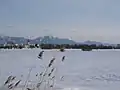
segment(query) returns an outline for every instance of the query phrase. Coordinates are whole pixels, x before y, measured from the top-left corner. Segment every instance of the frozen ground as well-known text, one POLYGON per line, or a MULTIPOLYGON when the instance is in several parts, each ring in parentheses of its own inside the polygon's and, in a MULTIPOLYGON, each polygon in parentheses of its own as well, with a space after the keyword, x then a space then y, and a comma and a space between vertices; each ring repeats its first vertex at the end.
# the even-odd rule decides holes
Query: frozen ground
POLYGON ((56 82, 56 86, 64 89, 71 90, 68 88, 74 88, 74 90, 119 90, 120 88, 120 50, 100 50, 96 51, 96 50, 88 52, 86 50, 85 52, 78 50, 68 50, 65 52, 60 52, 57 50, 45 50, 44 57, 43 55, 43 60, 39 60, 37 57, 38 53, 42 50, 38 49, 33 49, 31 50, 25 49, 21 50, 0 50, 0 86, 2 86, 6 78, 10 75, 16 75, 18 79, 20 79, 25 80, 26 76, 27 75, 30 68, 32 67, 33 69, 31 74, 30 79, 31 80, 35 81, 36 79, 35 75, 36 73, 41 71, 42 69, 43 68, 39 66, 42 65, 45 63, 49 62, 49 59, 50 61, 52 57, 56 57, 59 61, 64 54, 66 57, 66 58, 64 62, 65 63, 59 64, 58 76, 64 76, 64 79, 61 81, 57 80, 56 82), (20 76, 23 75, 23 77, 20 76))

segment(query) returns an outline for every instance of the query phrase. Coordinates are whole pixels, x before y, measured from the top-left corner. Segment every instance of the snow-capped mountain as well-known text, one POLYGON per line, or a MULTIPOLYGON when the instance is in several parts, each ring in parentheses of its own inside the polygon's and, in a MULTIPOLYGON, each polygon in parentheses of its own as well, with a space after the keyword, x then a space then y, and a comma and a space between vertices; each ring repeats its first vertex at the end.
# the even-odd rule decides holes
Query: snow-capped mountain
POLYGON ((16 44, 26 44, 28 41, 29 40, 29 43, 32 44, 42 44, 40 43, 49 44, 75 44, 76 42, 72 40, 67 39, 63 39, 51 36, 37 37, 39 38, 32 39, 28 39, 23 37, 14 37, 4 36, 0 36, 0 44, 4 44, 10 42, 12 42, 16 44))
POLYGON ((104 43, 93 41, 87 41, 83 42, 79 43, 81 42, 76 42, 72 40, 61 38, 50 36, 38 37, 34 39, 29 39, 22 37, 15 37, 5 36, 1 35, 0 38, 0 44, 12 43, 10 42, 17 44, 27 44, 28 40, 30 44, 42 44, 40 43, 49 44, 82 44, 93 45, 91 44, 100 45, 106 45, 107 46, 112 45, 112 46, 115 44, 104 43))
POLYGON ((20 44, 25 43, 23 44, 27 43, 27 41, 28 39, 23 38, 25 37, 14 37, 4 36, 0 36, 0 44, 5 44, 11 42, 16 44, 20 44))

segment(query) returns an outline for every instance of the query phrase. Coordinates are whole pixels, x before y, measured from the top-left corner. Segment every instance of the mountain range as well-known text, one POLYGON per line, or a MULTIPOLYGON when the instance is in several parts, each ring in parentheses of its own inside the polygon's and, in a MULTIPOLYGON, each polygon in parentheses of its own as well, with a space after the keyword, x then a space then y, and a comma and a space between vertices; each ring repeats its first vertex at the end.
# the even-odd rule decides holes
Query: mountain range
POLYGON ((30 39, 22 37, 17 37, 3 36, 1 34, 0 39, 0 44, 12 43, 10 42, 17 44, 27 44, 28 40, 30 44, 42 44, 40 43, 49 44, 82 44, 93 45, 91 44, 100 45, 108 45, 106 46, 111 45, 112 45, 114 44, 104 43, 93 41, 78 42, 77 42, 73 40, 62 38, 55 37, 51 36, 38 37, 34 39, 30 39))

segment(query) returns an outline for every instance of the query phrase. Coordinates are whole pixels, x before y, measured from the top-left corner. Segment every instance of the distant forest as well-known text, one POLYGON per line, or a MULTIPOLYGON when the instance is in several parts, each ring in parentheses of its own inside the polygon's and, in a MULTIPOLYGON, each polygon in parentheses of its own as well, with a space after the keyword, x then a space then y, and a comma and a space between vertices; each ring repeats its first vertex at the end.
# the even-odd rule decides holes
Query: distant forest
POLYGON ((98 45, 92 45, 78 44, 71 45, 69 44, 59 44, 61 45, 55 44, 26 44, 28 45, 25 44, 21 45, 11 44, 7 44, 5 45, 0 45, 0 49, 17 49, 30 48, 30 49, 34 48, 49 49, 62 49, 60 48, 69 49, 120 49, 120 44, 119 44, 115 46, 106 46, 102 45, 96 46, 98 45))

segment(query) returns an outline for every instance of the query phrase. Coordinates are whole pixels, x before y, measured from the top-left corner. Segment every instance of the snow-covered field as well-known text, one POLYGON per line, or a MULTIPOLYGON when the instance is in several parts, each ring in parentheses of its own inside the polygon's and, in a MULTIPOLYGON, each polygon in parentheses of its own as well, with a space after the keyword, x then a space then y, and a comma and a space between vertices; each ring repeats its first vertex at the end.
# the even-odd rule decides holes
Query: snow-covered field
POLYGON ((56 82, 56 87, 62 88, 68 90, 70 90, 70 88, 75 88, 72 90, 119 90, 120 88, 120 50, 96 50, 88 52, 87 51, 75 50, 67 50, 64 52, 59 52, 59 50, 45 50, 43 57, 43 60, 39 60, 37 57, 37 56, 41 50, 39 49, 25 49, 21 50, 0 50, 0 86, 2 87, 6 79, 9 75, 13 75, 17 76, 18 79, 22 79, 24 82, 28 73, 29 69, 32 68, 32 71, 30 76, 30 80, 36 81, 36 73, 41 72, 42 68, 43 69, 40 65, 46 64, 53 58, 51 57, 56 57, 56 60, 60 60, 64 54, 66 57, 64 63, 60 63, 58 66, 58 70, 57 75, 60 76, 64 76, 63 80, 62 81, 58 80, 56 82), (23 77, 20 76, 24 75, 23 76, 23 77))

